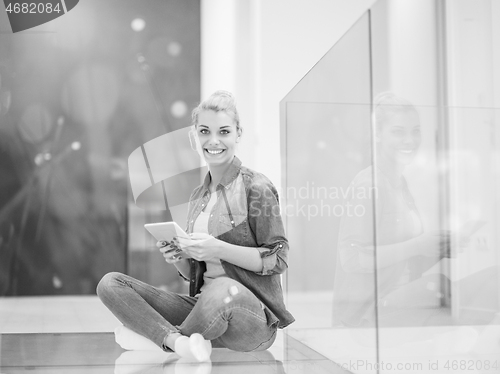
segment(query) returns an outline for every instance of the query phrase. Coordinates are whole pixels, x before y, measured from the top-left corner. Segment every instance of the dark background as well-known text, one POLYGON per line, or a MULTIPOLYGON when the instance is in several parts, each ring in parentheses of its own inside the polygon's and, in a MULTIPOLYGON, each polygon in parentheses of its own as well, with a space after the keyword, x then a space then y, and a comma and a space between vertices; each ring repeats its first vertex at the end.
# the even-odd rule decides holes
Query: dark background
POLYGON ((0 15, 0 295, 92 294, 101 276, 110 271, 128 272, 130 268, 129 228, 131 199, 126 160, 132 151, 151 139, 190 124, 190 110, 199 102, 200 84, 200 0, 84 0, 64 16, 36 28, 12 34, 5 14, 0 15), (146 23, 143 31, 134 31, 130 24, 134 18, 142 18, 146 23), (186 112, 170 110, 176 101, 187 108, 186 112))

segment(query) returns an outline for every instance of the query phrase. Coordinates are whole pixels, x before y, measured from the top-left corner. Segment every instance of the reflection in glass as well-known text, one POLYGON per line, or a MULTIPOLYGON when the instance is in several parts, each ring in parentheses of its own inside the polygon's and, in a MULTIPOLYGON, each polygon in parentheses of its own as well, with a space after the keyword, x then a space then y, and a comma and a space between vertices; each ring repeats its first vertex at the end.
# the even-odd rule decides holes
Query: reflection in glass
POLYGON ((422 219, 404 174, 406 167, 414 161, 421 144, 421 130, 419 114, 410 103, 388 92, 377 97, 374 104, 375 142, 374 164, 360 171, 351 183, 346 205, 357 207, 353 214, 344 215, 340 226, 336 283, 336 298, 344 301, 334 309, 339 322, 348 326, 372 326, 375 318, 379 318, 379 325, 383 325, 386 318, 394 325, 394 318, 402 318, 401 324, 406 325, 422 322, 410 320, 416 316, 403 310, 424 305, 427 300, 442 297, 434 276, 429 279, 421 276, 440 259, 449 255, 450 232, 436 230, 424 231, 422 219), (373 299, 374 284, 378 285, 376 292, 378 300, 373 299), (376 304, 380 307, 375 314, 376 304))
POLYGON ((297 321, 321 330, 295 332, 320 352, 341 363, 368 357, 370 363, 402 362, 433 371, 443 368, 446 359, 472 359, 478 372, 485 372, 484 365, 497 363, 500 351, 500 256, 499 245, 500 179, 500 116, 494 78, 497 74, 499 5, 491 1, 456 0, 452 2, 379 0, 314 67, 281 102, 283 182, 287 224, 291 244, 290 261, 296 264, 287 281, 289 299, 295 304, 297 294, 304 290, 303 298, 317 316, 321 301, 333 294, 333 323, 311 317, 312 312, 297 321), (319 292, 329 286, 330 294, 319 292), (365 62, 370 66, 365 72, 362 67, 365 62), (364 31, 370 35, 369 40, 363 38, 364 31))
POLYGON ((184 358, 180 358, 174 353, 170 353, 150 351, 125 351, 116 359, 114 370, 115 374, 152 373, 165 374, 170 373, 199 374, 237 373, 258 365, 259 374, 278 374, 285 373, 283 362, 275 358, 273 354, 269 350, 246 353, 242 352, 231 352, 231 357, 230 362, 225 362, 228 356, 225 349, 212 352, 212 361, 204 362, 194 362, 184 358))
MULTIPOLYGON (((282 182, 281 203, 290 245, 289 267, 294 270, 286 273, 287 304, 297 320, 294 330, 288 330, 290 335, 341 365, 361 359, 376 363, 376 332, 374 328, 366 329, 359 338, 351 336, 349 331, 339 329, 338 324, 332 325, 332 317, 337 318, 332 301, 336 296, 337 283, 336 276, 337 248, 339 225, 344 209, 344 203, 350 182, 358 171, 371 164, 370 121, 371 76, 370 35, 370 15, 367 11, 296 85, 280 103, 281 118, 282 182)), ((373 301, 375 289, 373 285, 370 289, 373 301)))

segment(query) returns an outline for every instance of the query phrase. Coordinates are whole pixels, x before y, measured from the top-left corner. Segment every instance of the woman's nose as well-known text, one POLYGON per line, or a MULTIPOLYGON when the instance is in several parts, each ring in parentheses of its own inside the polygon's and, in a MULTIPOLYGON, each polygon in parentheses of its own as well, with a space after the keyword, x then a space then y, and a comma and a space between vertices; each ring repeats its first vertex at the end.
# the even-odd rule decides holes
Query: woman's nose
POLYGON ((219 144, 219 140, 216 134, 212 134, 209 140, 209 144, 219 144))
POLYGON ((415 139, 413 135, 409 134, 408 134, 404 137, 403 142, 403 143, 408 145, 413 144, 414 144, 416 139, 415 139))

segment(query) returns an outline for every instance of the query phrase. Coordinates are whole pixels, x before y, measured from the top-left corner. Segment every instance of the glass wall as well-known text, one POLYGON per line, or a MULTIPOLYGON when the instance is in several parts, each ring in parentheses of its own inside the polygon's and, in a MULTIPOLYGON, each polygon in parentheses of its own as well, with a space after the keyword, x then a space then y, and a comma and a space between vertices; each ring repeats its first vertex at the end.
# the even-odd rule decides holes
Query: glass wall
POLYGON ((467 0, 448 2, 379 0, 281 101, 284 215, 291 246, 287 285, 288 301, 293 314, 295 309, 304 322, 288 332, 352 372, 476 371, 500 370, 500 256, 498 251, 500 226, 499 166, 500 142, 498 65, 500 54, 497 44, 500 13, 494 2, 486 1, 477 9, 467 0), (299 307, 301 300, 312 307, 304 313, 299 307), (468 58, 472 53, 485 58, 489 62, 468 58))
MULTIPOLYGON (((377 349, 375 296, 376 292, 374 271, 364 272, 363 277, 367 284, 362 293, 354 294, 351 289, 361 285, 360 281, 350 282, 347 253, 340 248, 349 249, 350 245, 342 230, 346 217, 363 217, 367 237, 373 232, 373 179, 371 174, 367 174, 362 186, 354 186, 352 182, 358 174, 370 166, 372 161, 371 116, 370 107, 371 89, 370 16, 367 12, 314 67, 281 102, 282 136, 282 204, 287 233, 291 246, 286 286, 289 307, 302 328, 289 330, 290 334, 331 359, 332 349, 347 361, 362 358, 376 363, 377 349), (368 319, 366 325, 350 334, 343 331, 336 333, 343 324, 358 324, 352 320, 354 310, 359 310, 370 304, 366 312, 368 319), (307 312, 303 312, 302 304, 307 304, 307 312), (358 196, 359 201, 350 201, 358 196)), ((374 264, 372 258, 367 260, 367 267, 373 270, 374 264)))

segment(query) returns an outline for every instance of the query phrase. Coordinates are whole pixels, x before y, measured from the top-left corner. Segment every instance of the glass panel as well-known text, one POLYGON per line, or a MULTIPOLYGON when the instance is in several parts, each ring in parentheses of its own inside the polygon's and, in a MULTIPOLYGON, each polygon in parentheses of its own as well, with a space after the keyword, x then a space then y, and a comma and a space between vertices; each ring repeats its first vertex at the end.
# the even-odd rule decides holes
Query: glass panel
POLYGON ((371 96, 369 16, 367 12, 314 67, 281 102, 282 134, 282 185, 281 202, 291 247, 286 286, 288 307, 297 320, 287 333, 351 371, 352 365, 357 359, 376 364, 375 278, 373 257, 365 263, 366 268, 359 272, 353 266, 351 243, 363 240, 373 243, 373 181, 371 173, 367 174, 359 186, 352 183, 372 164, 370 100, 371 96), (367 231, 363 232, 364 238, 352 238, 358 219, 367 231), (370 317, 361 325, 359 315, 366 313, 370 317))
POLYGON ((464 108, 449 108, 450 128, 449 170, 448 175, 450 183, 450 219, 452 239, 451 254, 449 261, 449 277, 451 281, 451 298, 452 326, 445 329, 434 339, 435 345, 440 344, 440 349, 453 357, 465 360, 469 363, 474 362, 474 368, 479 372, 486 372, 488 363, 492 370, 498 371, 500 352, 500 257, 499 249, 500 217, 500 178, 500 152, 500 109, 464 108))
MULTIPOLYGON (((403 346, 422 343, 422 326, 447 324, 451 322, 451 314, 446 304, 447 280, 442 274, 444 265, 439 261, 450 253, 440 252, 442 242, 443 251, 447 235, 441 226, 439 204, 440 184, 436 143, 437 111, 435 107, 414 106, 408 101, 391 93, 384 93, 375 97, 374 110, 374 135, 375 157, 373 167, 376 187, 375 216, 377 295, 377 313, 380 361, 394 365, 407 362, 405 355, 399 356, 392 353, 403 346)), ((411 354, 407 361, 413 363, 420 361, 411 354)))
POLYGON ((455 242, 459 243, 453 248, 456 252, 450 260, 451 264, 450 275, 454 281, 452 285, 453 306, 453 318, 463 324, 484 324, 490 321, 495 311, 500 312, 498 275, 499 255, 498 246, 500 222, 498 214, 499 204, 499 149, 500 109, 460 108, 450 108, 451 133, 449 178, 451 187, 450 195, 451 205, 450 215, 455 242))
POLYGON ((477 372, 498 371, 500 352, 499 252, 497 248, 499 227, 498 162, 498 111, 495 107, 495 52, 500 50, 492 43, 494 24, 500 20, 492 2, 486 1, 479 4, 469 1, 437 2, 412 0, 400 1, 378 1, 372 12, 374 107, 375 184, 377 191, 375 202, 378 343, 380 372, 401 371, 430 371, 477 372))
POLYGON ((386 105, 375 105, 375 178, 376 194, 375 205, 377 292, 378 303, 377 314, 380 357, 378 362, 415 370, 452 367, 469 365, 479 372, 488 364, 492 368, 499 356, 500 316, 500 298, 498 236, 500 224, 498 216, 499 206, 499 179, 498 134, 500 110, 475 108, 447 108, 450 123, 449 150, 443 158, 444 163, 437 163, 435 127, 438 107, 414 107, 408 102, 385 96, 386 105), (448 178, 450 188, 444 197, 450 199, 447 221, 440 220, 439 199, 443 173, 448 178), (449 222, 446 226, 439 222, 449 222))
POLYGON ((381 0, 353 27, 297 85, 281 103, 282 128, 283 200, 288 234, 291 242, 290 269, 287 275, 287 300, 298 321, 288 332, 352 372, 429 371, 498 371, 500 363, 500 255, 498 250, 500 198, 500 116, 498 88, 498 33, 500 9, 495 2, 485 2, 478 7, 468 0, 452 2, 381 0))

